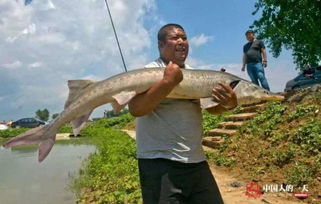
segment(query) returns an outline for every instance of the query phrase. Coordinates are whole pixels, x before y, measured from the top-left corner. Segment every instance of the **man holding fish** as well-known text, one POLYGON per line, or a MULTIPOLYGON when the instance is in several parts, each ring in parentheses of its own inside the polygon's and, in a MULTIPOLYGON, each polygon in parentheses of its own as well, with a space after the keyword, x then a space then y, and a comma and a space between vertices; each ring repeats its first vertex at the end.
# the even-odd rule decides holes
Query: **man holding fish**
MULTIPOLYGON (((185 62, 188 54, 189 46, 186 34, 183 28, 177 24, 167 24, 160 29, 158 33, 158 45, 160 58, 146 66, 146 68, 159 67, 164 67, 164 74, 162 79, 152 85, 150 89, 143 93, 135 96, 129 103, 129 110, 131 114, 137 117, 136 124, 137 155, 138 159, 142 191, 144 203, 216 203, 223 203, 218 187, 206 161, 202 146, 202 117, 199 99, 170 99, 165 97, 183 80, 183 75, 181 69, 191 69, 185 62)), ((224 112, 237 106, 237 100, 236 95, 230 86, 226 84, 220 83, 220 87, 213 87, 212 94, 213 100, 219 103, 213 107, 207 108, 210 113, 217 114, 224 112)))

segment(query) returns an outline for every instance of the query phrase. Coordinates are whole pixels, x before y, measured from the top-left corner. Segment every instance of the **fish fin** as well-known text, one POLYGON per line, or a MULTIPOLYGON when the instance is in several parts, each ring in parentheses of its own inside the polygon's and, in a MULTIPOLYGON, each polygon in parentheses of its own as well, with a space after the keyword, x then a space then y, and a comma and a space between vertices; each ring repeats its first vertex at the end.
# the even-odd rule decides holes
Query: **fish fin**
POLYGON ((39 159, 38 157, 39 162, 43 161, 46 157, 50 151, 54 143, 56 138, 56 134, 57 130, 52 128, 52 124, 47 124, 47 125, 34 128, 23 133, 17 136, 12 138, 7 142, 4 145, 4 147, 10 147, 17 146, 34 144, 38 144, 39 146, 39 159))
POLYGON ((136 92, 134 91, 123 91, 113 96, 112 97, 116 100, 111 102, 112 108, 113 106, 114 113, 117 113, 125 107, 128 103, 136 94, 136 92))
POLYGON ((119 105, 124 105, 124 104, 126 105, 136 94, 136 92, 134 91, 123 91, 113 96, 112 97, 116 100, 119 105))
POLYGON ((218 105, 218 103, 212 100, 214 99, 211 97, 207 97, 209 98, 201 98, 200 100, 201 108, 203 109, 207 109, 218 105))
POLYGON ((69 95, 67 101, 65 103, 64 108, 66 109, 77 97, 81 91, 83 89, 96 82, 89 80, 68 80, 69 95))
POLYGON ((55 137, 53 138, 48 138, 47 140, 43 141, 39 144, 38 159, 39 162, 42 162, 47 156, 51 150, 55 142, 55 137))
POLYGON ((115 101, 112 101, 111 103, 113 110, 114 113, 116 114, 120 112, 126 105, 127 104, 121 105, 117 103, 119 102, 115 101))
POLYGON ((71 121, 72 129, 73 127, 73 132, 74 136, 80 135, 79 134, 81 130, 85 125, 89 117, 92 112, 92 110, 87 113, 71 121))
POLYGON ((3 146, 7 148, 10 147, 16 146, 27 145, 38 144, 41 140, 41 135, 37 134, 44 127, 37 127, 32 129, 31 129, 17 136, 12 138, 6 142, 3 146))

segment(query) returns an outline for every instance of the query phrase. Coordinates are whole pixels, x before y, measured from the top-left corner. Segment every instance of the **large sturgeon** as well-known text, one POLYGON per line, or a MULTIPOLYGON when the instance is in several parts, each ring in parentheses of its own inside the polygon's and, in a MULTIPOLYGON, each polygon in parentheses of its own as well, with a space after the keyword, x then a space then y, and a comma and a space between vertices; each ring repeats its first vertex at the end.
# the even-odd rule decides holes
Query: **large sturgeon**
MULTIPOLYGON (((148 69, 139 69, 117 75, 98 82, 87 80, 72 80, 68 81, 69 95, 64 107, 64 111, 54 120, 49 124, 29 130, 9 140, 4 146, 9 147, 21 145, 38 144, 39 148, 39 153, 38 158, 39 162, 43 161, 49 153, 55 142, 57 130, 66 123, 71 122, 74 135, 78 135, 94 109, 99 106, 110 102, 115 112, 119 111, 136 95, 144 92, 150 88, 155 83, 163 78, 164 68, 150 68, 148 69)), ((183 69, 183 79, 172 91, 167 97, 181 99, 200 99, 202 108, 208 108, 217 105, 211 98, 213 87, 219 86, 219 83, 225 83, 233 87, 238 99, 238 105, 250 104, 265 101, 282 100, 283 96, 272 93, 248 81, 228 73, 208 70, 187 70, 183 69)))

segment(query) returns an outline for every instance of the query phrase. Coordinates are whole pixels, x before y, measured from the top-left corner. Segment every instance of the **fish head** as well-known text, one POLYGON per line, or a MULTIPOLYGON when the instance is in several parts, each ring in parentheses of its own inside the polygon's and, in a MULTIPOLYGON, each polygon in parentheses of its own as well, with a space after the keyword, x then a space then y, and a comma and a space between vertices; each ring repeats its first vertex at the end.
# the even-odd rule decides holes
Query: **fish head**
POLYGON ((248 105, 262 102, 273 101, 280 101, 284 100, 284 96, 279 95, 262 88, 255 84, 245 80, 235 80, 230 83, 230 85, 236 93, 239 105, 248 105))

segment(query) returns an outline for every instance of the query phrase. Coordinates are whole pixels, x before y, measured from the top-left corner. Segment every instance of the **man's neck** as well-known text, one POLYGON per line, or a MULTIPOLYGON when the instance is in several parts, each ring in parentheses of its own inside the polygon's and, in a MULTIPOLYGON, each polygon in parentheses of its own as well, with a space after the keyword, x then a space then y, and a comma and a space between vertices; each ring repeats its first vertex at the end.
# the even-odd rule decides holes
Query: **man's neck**
MULTIPOLYGON (((168 65, 169 61, 164 59, 165 58, 160 57, 161 60, 167 65, 168 65)), ((177 64, 180 68, 185 68, 185 64, 181 65, 177 64)), ((175 63, 174 61, 173 63, 175 63)))

